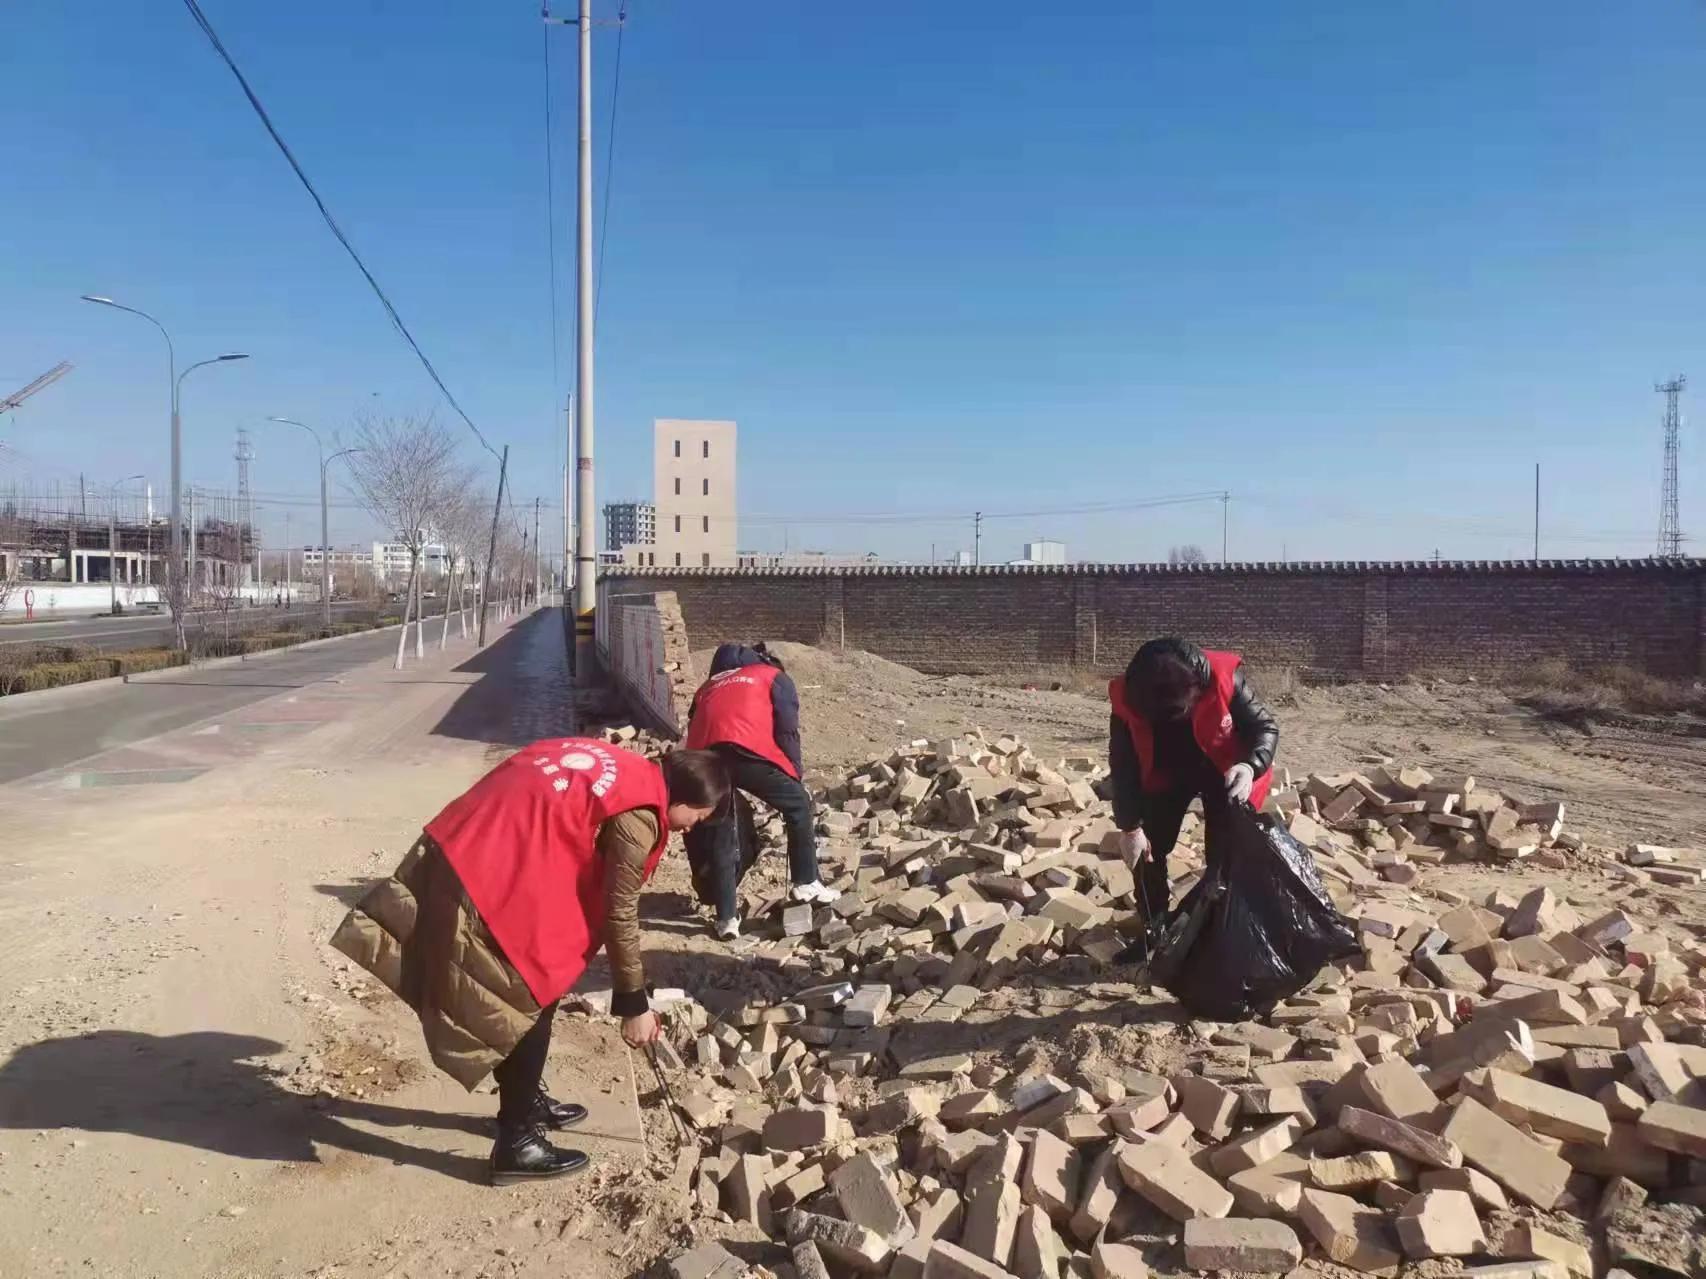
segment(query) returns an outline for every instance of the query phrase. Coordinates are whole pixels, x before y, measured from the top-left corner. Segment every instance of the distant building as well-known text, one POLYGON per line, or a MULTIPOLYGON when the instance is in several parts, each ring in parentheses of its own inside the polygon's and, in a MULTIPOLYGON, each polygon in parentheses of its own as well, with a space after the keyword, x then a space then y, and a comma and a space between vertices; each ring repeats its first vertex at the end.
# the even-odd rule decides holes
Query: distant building
POLYGON ((655 551, 647 549, 648 562, 655 552, 657 567, 733 567, 737 560, 736 466, 737 428, 733 421, 659 419, 654 422, 654 500, 656 511, 655 551))
POLYGON ((657 525, 657 506, 649 502, 631 501, 627 502, 608 503, 604 506, 605 528, 605 550, 619 555, 629 545, 652 545, 655 540, 657 525))
POLYGON ((1036 565, 1064 565, 1066 561, 1066 544, 1058 541, 1041 540, 1023 543, 1023 558, 1007 562, 1015 566, 1036 565))
POLYGON ((743 568, 772 568, 795 567, 842 568, 874 565, 881 561, 876 552, 848 553, 803 550, 782 552, 738 552, 737 565, 743 568))
POLYGON ((961 567, 971 567, 975 564, 973 552, 965 550, 956 550, 950 562, 952 566, 961 567))
MULTIPOLYGON (((376 581, 387 584, 407 584, 410 568, 410 555, 408 543, 401 541, 376 542, 331 548, 329 556, 334 582, 343 574, 357 570, 371 570, 376 581)), ((428 542, 422 549, 421 562, 424 571, 429 578, 447 572, 450 566, 448 553, 442 544, 428 542)), ((305 575, 318 576, 323 555, 319 546, 303 546, 301 550, 301 565, 305 575)))
POLYGON ((347 568, 372 568, 373 562, 373 543, 359 546, 331 547, 328 555, 323 555, 321 547, 315 545, 301 547, 300 564, 304 570, 313 570, 317 575, 324 559, 329 559, 334 572, 347 568))
MULTIPOLYGON (((386 583, 407 583, 411 566, 411 553, 408 543, 403 541, 373 542, 370 560, 377 578, 386 583)), ((446 549, 442 544, 429 541, 421 548, 420 567, 428 577, 444 574, 449 569, 449 559, 446 549)))

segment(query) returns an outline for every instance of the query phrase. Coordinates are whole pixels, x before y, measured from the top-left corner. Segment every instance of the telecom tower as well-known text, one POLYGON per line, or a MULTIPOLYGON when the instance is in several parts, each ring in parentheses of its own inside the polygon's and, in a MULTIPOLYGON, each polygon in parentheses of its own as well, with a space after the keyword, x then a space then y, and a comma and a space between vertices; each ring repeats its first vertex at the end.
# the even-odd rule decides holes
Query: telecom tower
POLYGON ((1680 421, 1679 398, 1686 384, 1686 377, 1679 375, 1671 381, 1655 384, 1655 390, 1667 396, 1663 427, 1665 432, 1660 524, 1658 539, 1657 554, 1662 557, 1679 557, 1682 552, 1682 537, 1679 518, 1679 465, 1680 421))
MULTIPOLYGON (((247 524, 252 555, 250 570, 252 574, 251 583, 259 584, 258 541, 255 532, 253 498, 250 480, 250 463, 254 457, 254 452, 247 428, 238 427, 235 457, 238 467, 238 495, 240 516, 247 524)), ((242 532, 240 528, 238 538, 238 555, 240 561, 242 554, 242 532)))

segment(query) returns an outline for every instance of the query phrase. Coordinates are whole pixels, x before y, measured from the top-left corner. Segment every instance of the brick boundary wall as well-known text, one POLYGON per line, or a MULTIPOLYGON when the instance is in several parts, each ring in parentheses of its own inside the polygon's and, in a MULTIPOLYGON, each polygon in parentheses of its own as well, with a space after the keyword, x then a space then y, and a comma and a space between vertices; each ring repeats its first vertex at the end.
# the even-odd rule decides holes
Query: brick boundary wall
POLYGON ((1672 678, 1706 677, 1706 558, 1628 560, 1269 563, 1180 566, 1144 564, 943 568, 882 566, 835 569, 609 569, 600 580, 600 595, 669 590, 677 597, 690 644, 695 650, 728 639, 769 639, 865 650, 929 673, 1002 673, 1073 667, 1108 673, 1121 669, 1142 640, 1169 633, 1239 650, 1258 668, 1291 668, 1314 678, 1381 680, 1419 673, 1485 675, 1552 658, 1583 668, 1620 664, 1672 678))

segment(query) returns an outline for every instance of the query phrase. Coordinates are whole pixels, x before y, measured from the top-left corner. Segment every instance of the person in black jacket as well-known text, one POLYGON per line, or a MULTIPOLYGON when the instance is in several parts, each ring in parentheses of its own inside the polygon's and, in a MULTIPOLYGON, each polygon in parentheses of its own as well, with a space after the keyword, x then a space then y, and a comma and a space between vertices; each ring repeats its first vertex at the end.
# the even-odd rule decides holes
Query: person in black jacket
POLYGON ((1206 652, 1187 640, 1170 637, 1145 642, 1122 675, 1110 683, 1109 759, 1115 823, 1121 833, 1121 853, 1139 874, 1140 899, 1149 918, 1158 920, 1169 908, 1168 859, 1191 801, 1200 797, 1206 805, 1248 802, 1259 809, 1267 794, 1279 733, 1275 718, 1247 686, 1237 653, 1206 652))
MULTIPOLYGON (((821 882, 817 860, 812 797, 804 784, 798 690, 781 663, 763 644, 724 643, 714 653, 709 678, 694 696, 686 742, 689 747, 712 750, 726 761, 735 790, 753 796, 780 814, 786 830, 794 902, 830 903, 841 895, 821 882)), ((716 935, 728 941, 739 936, 738 882, 756 854, 756 836, 743 797, 732 793, 724 808, 688 836, 688 852, 701 895, 710 897, 717 914, 716 935)))

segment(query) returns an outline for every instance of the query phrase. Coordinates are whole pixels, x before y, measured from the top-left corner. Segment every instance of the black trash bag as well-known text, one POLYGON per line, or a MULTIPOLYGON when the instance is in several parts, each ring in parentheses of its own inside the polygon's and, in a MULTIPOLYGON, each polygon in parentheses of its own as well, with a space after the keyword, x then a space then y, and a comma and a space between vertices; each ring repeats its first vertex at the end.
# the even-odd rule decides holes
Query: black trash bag
POLYGON ((1361 952, 1352 924, 1335 909, 1309 851, 1273 820, 1256 814, 1247 804, 1208 806, 1205 815, 1208 870, 1169 919, 1150 967, 1151 980, 1172 992, 1194 1016, 1212 1020, 1243 1020, 1270 1010, 1275 1004, 1297 993, 1327 964, 1361 952))
MULTIPOLYGON (((686 832, 683 838, 695 892, 700 902, 713 908, 717 907, 717 894, 715 870, 715 846, 720 823, 702 822, 686 832)), ((737 877, 737 886, 757 859, 760 848, 754 812, 750 801, 742 791, 731 791, 729 801, 734 805, 739 855, 737 877)))

